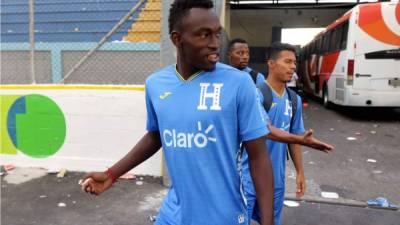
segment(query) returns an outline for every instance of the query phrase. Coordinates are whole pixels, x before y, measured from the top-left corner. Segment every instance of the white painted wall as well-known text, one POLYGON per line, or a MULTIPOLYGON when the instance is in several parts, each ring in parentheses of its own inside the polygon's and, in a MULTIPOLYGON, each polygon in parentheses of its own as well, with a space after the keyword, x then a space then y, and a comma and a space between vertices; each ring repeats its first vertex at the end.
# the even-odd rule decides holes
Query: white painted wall
MULTIPOLYGON (((17 155, 1 155, 0 160, 1 165, 11 163, 19 167, 40 167, 48 169, 57 169, 64 168, 75 171, 103 171, 125 155, 135 145, 145 132, 146 116, 146 110, 143 90, 129 90, 133 88, 111 87, 105 90, 100 88, 89 89, 86 87, 78 87, 71 89, 66 89, 61 86, 48 89, 43 89, 33 90, 28 86, 25 90, 13 89, 8 88, 1 90, 1 95, 9 95, 14 94, 19 95, 34 94, 38 94, 46 96, 52 99, 60 107, 64 114, 66 121, 66 138, 64 143, 60 150, 55 154, 47 158, 41 159, 29 157, 18 151, 17 155)), ((151 158, 133 170, 134 174, 162 176, 162 157, 161 150, 151 158)))

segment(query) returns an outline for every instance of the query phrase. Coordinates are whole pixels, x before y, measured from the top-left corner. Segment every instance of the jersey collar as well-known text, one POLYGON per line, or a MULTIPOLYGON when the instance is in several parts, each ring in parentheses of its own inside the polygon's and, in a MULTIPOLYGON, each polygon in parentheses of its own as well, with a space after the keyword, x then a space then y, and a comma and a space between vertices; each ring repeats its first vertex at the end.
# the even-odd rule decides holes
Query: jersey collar
POLYGON ((265 82, 270 88, 279 98, 283 98, 285 94, 286 90, 286 88, 284 88, 284 90, 282 94, 280 94, 276 91, 275 90, 269 83, 266 78, 265 81, 265 82))
POLYGON ((175 66, 175 73, 178 78, 183 82, 189 82, 197 77, 203 72, 205 71, 201 70, 193 74, 186 80, 182 77, 182 75, 178 72, 177 67, 177 63, 175 66))

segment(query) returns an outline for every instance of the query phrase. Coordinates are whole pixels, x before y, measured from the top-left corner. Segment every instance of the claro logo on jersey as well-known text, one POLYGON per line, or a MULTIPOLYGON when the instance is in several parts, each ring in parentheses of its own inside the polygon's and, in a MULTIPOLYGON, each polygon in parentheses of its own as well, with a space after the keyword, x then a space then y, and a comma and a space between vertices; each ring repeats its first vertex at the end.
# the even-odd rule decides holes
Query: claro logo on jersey
POLYGON ((186 132, 181 132, 175 129, 165 129, 162 133, 165 144, 167 147, 182 148, 190 148, 194 147, 201 148, 205 148, 210 142, 214 142, 215 143, 217 141, 215 137, 210 137, 209 134, 214 128, 214 125, 210 125, 203 131, 202 127, 202 123, 199 121, 197 125, 199 129, 195 132, 190 132, 184 133, 186 132))

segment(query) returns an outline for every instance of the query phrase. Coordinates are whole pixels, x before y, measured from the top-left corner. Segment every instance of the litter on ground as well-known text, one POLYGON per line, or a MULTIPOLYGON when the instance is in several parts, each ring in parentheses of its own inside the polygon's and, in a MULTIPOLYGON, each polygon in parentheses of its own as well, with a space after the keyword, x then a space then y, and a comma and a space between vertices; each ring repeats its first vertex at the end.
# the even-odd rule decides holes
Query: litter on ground
POLYGON ((60 178, 64 177, 66 175, 67 171, 66 169, 59 169, 61 170, 57 173, 57 177, 60 178))
POLYGON ((339 197, 338 193, 332 192, 321 192, 321 196, 324 198, 334 199, 338 199, 339 197))
POLYGON ((368 206, 384 207, 385 208, 397 209, 400 207, 397 205, 395 205, 389 202, 386 198, 382 197, 380 197, 373 199, 369 199, 367 202, 368 206))
POLYGON ((300 204, 299 203, 295 201, 285 200, 284 203, 285 206, 290 207, 298 207, 300 204))
POLYGON ((136 178, 137 177, 133 174, 131 173, 127 173, 119 177, 119 179, 132 180, 136 178))
POLYGON ((16 167, 12 164, 6 164, 4 165, 3 166, 5 171, 9 171, 14 169, 16 167))

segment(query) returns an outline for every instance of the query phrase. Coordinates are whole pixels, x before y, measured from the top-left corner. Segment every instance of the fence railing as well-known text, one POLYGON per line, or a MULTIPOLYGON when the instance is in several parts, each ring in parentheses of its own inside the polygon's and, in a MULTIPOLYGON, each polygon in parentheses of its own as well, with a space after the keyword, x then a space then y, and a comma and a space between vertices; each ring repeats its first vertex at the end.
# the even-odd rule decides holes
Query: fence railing
POLYGON ((21 1, 1 0, 1 43, 0 47, 1 55, 1 84, 56 84, 60 83, 71 84, 143 84, 148 75, 160 68, 160 42, 161 0, 108 0, 92 1, 88 0, 74 1, 33 0, 34 17, 29 16, 30 9, 28 1, 21 1), (29 32, 34 35, 30 40, 29 32), (33 39, 34 43, 28 42, 33 39))

